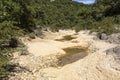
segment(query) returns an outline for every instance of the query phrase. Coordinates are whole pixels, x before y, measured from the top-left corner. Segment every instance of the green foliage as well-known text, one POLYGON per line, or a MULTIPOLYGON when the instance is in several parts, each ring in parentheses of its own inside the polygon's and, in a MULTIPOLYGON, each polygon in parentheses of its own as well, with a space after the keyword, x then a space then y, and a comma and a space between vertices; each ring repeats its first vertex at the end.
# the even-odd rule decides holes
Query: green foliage
POLYGON ((97 22, 93 23, 93 27, 92 30, 98 32, 99 33, 103 33, 110 34, 117 31, 115 31, 115 27, 113 26, 115 26, 114 22, 114 18, 112 17, 108 17, 106 18, 105 18, 101 21, 99 23, 97 22))
POLYGON ((7 47, 3 46, 5 45, 0 45, 0 79, 1 79, 7 76, 8 74, 8 69, 7 71, 6 66, 10 65, 9 64, 9 60, 11 59, 10 56, 10 52, 11 54, 14 50, 14 49, 7 47))
POLYGON ((1 23, 0 24, 0 43, 3 41, 7 41, 12 37, 14 37, 22 34, 22 30, 20 30, 20 28, 12 25, 15 23, 11 21, 5 21, 1 23))
POLYGON ((6 75, 6 70, 2 67, 6 65, 8 61, 6 60, 6 56, 5 58, 1 53, 0 56, 0 77, 6 75))

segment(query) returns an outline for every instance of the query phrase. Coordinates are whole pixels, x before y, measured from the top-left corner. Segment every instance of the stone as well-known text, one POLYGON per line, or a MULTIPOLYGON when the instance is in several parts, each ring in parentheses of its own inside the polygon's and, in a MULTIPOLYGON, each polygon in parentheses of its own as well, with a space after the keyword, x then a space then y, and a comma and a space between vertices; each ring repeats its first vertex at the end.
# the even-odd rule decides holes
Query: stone
POLYGON ((120 46, 118 46, 114 48, 113 51, 114 51, 116 55, 120 57, 120 46))
POLYGON ((92 32, 89 34, 96 36, 97 34, 97 32, 92 32))
POLYGON ((113 33, 115 34, 111 34, 108 38, 107 41, 111 43, 120 44, 120 33, 113 33))
POLYGON ((34 34, 38 37, 41 37, 42 35, 42 34, 41 30, 34 30, 34 34))
POLYGON ((103 40, 107 40, 108 36, 104 33, 101 33, 103 34, 100 34, 99 39, 103 40))
POLYGON ((36 37, 34 33, 30 33, 32 34, 29 34, 29 36, 31 39, 35 39, 36 37))
POLYGON ((120 61, 120 46, 118 46, 107 50, 106 53, 108 55, 112 55, 115 59, 116 60, 120 61))

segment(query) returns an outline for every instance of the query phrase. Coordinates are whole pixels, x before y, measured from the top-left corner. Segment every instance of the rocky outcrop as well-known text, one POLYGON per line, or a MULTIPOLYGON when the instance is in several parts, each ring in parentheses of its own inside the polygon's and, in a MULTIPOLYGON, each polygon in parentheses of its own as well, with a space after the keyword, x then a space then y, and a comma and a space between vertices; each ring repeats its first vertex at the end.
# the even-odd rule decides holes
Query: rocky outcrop
POLYGON ((116 33, 112 34, 109 36, 108 37, 107 41, 111 43, 120 44, 120 33, 116 33))
POLYGON ((110 35, 104 34, 106 33, 102 33, 97 37, 101 40, 104 40, 108 42, 116 44, 120 44, 120 33, 114 33, 110 35))
POLYGON ((105 52, 110 53, 120 54, 120 46, 118 46, 107 50, 107 51, 105 52))
POLYGON ((120 46, 118 46, 107 50, 106 52, 108 55, 112 55, 116 61, 120 63, 120 46))

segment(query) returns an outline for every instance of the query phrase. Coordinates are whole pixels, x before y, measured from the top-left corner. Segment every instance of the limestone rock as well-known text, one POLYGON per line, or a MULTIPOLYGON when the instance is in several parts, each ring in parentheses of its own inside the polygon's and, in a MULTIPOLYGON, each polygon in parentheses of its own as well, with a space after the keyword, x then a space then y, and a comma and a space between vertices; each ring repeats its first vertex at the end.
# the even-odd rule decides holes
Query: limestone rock
POLYGON ((117 34, 112 34, 109 36, 107 41, 111 43, 120 44, 120 33, 115 33, 117 34))
MULTIPOLYGON (((120 46, 116 46, 116 47, 110 49, 105 52, 108 54, 109 54, 113 55, 116 60, 119 60, 120 60, 120 46)), ((120 62, 120 61, 119 61, 119 62, 120 62)))
POLYGON ((102 40, 107 40, 108 37, 107 36, 105 33, 101 33, 103 34, 100 34, 99 38, 102 40))

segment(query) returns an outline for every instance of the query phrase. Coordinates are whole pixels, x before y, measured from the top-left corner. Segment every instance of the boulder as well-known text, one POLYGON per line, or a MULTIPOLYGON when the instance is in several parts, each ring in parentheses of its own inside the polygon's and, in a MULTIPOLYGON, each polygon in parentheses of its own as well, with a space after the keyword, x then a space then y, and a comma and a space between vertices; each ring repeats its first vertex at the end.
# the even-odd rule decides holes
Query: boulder
POLYGON ((108 37, 107 41, 111 43, 120 44, 120 33, 118 33, 114 34, 116 33, 112 34, 108 37))
POLYGON ((110 55, 114 56, 115 60, 118 60, 120 63, 120 46, 118 46, 113 48, 112 48, 106 51, 107 56, 108 55, 110 55))
POLYGON ((120 46, 116 46, 118 47, 113 48, 113 52, 120 57, 120 46))
MULTIPOLYGON (((117 46, 106 51, 106 55, 105 60, 106 58, 105 62, 106 60, 106 64, 110 65, 108 66, 112 68, 111 69, 118 71, 116 72, 120 71, 120 45, 118 46, 117 46)), ((110 79, 113 80, 115 79, 110 79)), ((120 79, 120 76, 119 79, 118 80, 120 79)), ((115 80, 117 80, 116 78, 115 80)), ((105 66, 104 65, 104 67, 105 67, 105 66)))
POLYGON ((39 29, 35 30, 34 29, 34 33, 37 37, 41 37, 42 35, 42 31, 39 29))
POLYGON ((108 37, 105 33, 101 33, 103 34, 100 34, 99 39, 103 40, 107 40, 108 38, 108 37))

